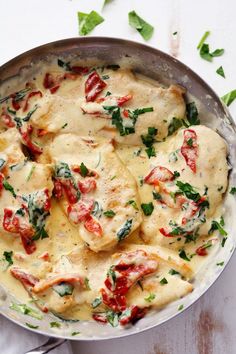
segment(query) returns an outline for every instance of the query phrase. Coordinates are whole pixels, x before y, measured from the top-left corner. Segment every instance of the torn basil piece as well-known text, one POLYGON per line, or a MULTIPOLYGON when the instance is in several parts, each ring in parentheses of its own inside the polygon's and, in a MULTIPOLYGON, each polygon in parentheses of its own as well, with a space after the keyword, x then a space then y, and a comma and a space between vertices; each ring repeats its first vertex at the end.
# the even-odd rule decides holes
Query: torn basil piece
POLYGON ((52 287, 55 292, 61 297, 68 295, 72 295, 74 288, 74 286, 72 284, 64 282, 61 283, 57 285, 55 285, 52 287))
POLYGON ((145 40, 147 41, 148 40, 152 37, 154 31, 154 27, 148 23, 140 17, 139 17, 135 11, 131 11, 128 15, 129 21, 129 25, 138 31, 144 39, 145 40))
POLYGON ((82 36, 84 36, 90 33, 97 25, 101 24, 104 20, 105 19, 101 16, 95 11, 91 11, 89 14, 78 12, 77 17, 78 15, 79 29, 79 34, 82 36))

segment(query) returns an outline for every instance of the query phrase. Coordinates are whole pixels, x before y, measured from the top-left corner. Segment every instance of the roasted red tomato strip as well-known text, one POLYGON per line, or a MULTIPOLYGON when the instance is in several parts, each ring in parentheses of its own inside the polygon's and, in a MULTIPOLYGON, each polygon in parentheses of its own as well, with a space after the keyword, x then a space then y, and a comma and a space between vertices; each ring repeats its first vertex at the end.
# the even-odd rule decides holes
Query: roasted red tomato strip
POLYGON ((21 281, 24 286, 30 286, 34 287, 39 281, 39 279, 30 274, 27 273, 20 269, 20 268, 15 267, 10 269, 11 273, 16 279, 17 279, 21 281))
POLYGON ((152 169, 150 173, 144 178, 144 182, 148 184, 154 185, 158 185, 160 181, 161 182, 166 182, 174 180, 174 175, 170 170, 165 167, 160 166, 156 166, 156 167, 152 169))
POLYGON ((99 93, 103 91, 103 90, 107 85, 100 77, 96 71, 93 71, 89 76, 86 81, 85 84, 85 89, 86 101, 88 102, 92 101, 93 102, 99 94, 99 93))
POLYGON ((103 231, 101 226, 90 214, 86 219, 84 223, 84 226, 87 231, 94 234, 96 236, 101 237, 103 233, 103 231))
POLYGON ((58 179, 54 180, 54 187, 53 192, 56 198, 60 199, 62 196, 64 191, 68 200, 70 204, 73 204, 77 202, 78 200, 78 191, 75 186, 72 180, 64 178, 65 179, 60 178, 60 180, 58 179))
POLYGON ((137 306, 132 306, 130 309, 130 314, 128 315, 123 315, 122 313, 119 319, 119 323, 124 326, 125 325, 129 324, 127 323, 131 323, 133 324, 136 322, 140 319, 144 317, 147 311, 147 309, 145 308, 140 308, 137 306))
POLYGON ((16 215, 13 211, 13 210, 5 208, 4 211, 3 224, 3 228, 7 231, 13 233, 19 234, 21 237, 22 243, 25 250, 27 254, 31 254, 36 250, 36 246, 32 238, 35 232, 34 230, 27 220, 27 219, 19 215, 16 215))
POLYGON ((91 211, 92 211, 94 203, 92 199, 87 199, 85 200, 81 199, 76 203, 72 205, 69 205, 67 209, 68 216, 72 222, 76 223, 74 224, 85 221, 89 216, 91 211))
POLYGON ((186 129, 184 132, 184 140, 183 144, 181 148, 181 153, 183 156, 187 164, 193 172, 194 173, 196 173, 196 160, 198 156, 198 150, 197 139, 197 135, 195 131, 191 129, 186 129))
POLYGON ((30 136, 33 131, 33 127, 30 125, 28 125, 26 131, 25 131, 21 128, 19 128, 19 131, 21 135, 23 142, 29 149, 33 154, 40 154, 44 151, 43 150, 40 146, 35 143, 31 141, 31 136, 30 136))
POLYGON ((15 123, 10 115, 6 112, 5 108, 3 108, 2 111, 1 115, 1 119, 4 125, 5 125, 9 128, 15 127, 15 123))

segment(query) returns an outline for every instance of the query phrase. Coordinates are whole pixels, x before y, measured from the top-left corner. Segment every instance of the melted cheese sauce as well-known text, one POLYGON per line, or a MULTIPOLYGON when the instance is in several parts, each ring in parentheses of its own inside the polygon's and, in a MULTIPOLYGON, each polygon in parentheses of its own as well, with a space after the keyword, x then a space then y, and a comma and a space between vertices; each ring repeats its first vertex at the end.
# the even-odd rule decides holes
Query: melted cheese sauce
MULTIPOLYGON (((13 189, 16 196, 6 186, 2 187, 0 199, 0 264, 1 284, 21 302, 26 303, 33 299, 40 308, 45 307, 54 314, 65 319, 89 320, 95 312, 101 314, 108 323, 107 314, 110 310, 118 314, 120 323, 125 311, 136 306, 140 309, 151 307, 158 309, 194 290, 191 280, 216 250, 223 238, 216 228, 211 232, 212 225, 221 225, 223 196, 227 188, 227 148, 223 139, 213 130, 201 125, 170 130, 173 125, 173 117, 177 120, 186 119, 185 113, 186 107, 183 97, 184 90, 176 85, 165 89, 158 84, 136 76, 129 70, 121 68, 115 71, 104 67, 96 69, 101 90, 91 100, 87 98, 96 91, 96 84, 86 92, 88 81, 94 70, 78 75, 53 64, 42 68, 27 82, 31 89, 22 97, 12 96, 1 103, 0 162, 4 161, 1 171, 2 177, 13 189), (95 299, 100 298, 102 288, 110 299, 116 297, 115 290, 119 278, 125 274, 119 269, 120 264, 126 264, 125 282, 130 284, 125 293, 125 308, 111 306, 103 299, 97 307, 91 305, 95 299), (31 230, 40 230, 38 239, 34 241, 36 249, 28 254, 22 243, 22 236, 27 228, 31 230), (156 168, 169 174, 169 179, 159 175, 154 182, 146 177, 156 168), (6 224, 6 209, 12 210, 16 218, 10 218, 11 231, 6 224), (141 265, 146 270, 138 275, 133 266, 141 265), (44 203, 47 197, 51 200, 49 212, 44 203), (154 156, 148 156, 148 146, 155 150, 154 156), (185 132, 190 130, 193 138, 185 139, 185 132), (7 261, 5 252, 11 252, 11 262, 7 261), (151 262, 155 265, 152 271, 146 267, 151 262), (179 191, 178 180, 186 186, 179 191), (149 128, 156 128, 155 135, 150 134, 149 128), (130 258, 134 259, 130 269, 127 264, 130 258), (190 166, 189 160, 194 161, 196 170, 190 166), (109 288, 108 281, 114 281, 113 288, 109 288), (55 180, 60 191, 55 193, 55 180), (191 193, 186 195, 187 183, 191 193), (35 153, 35 148, 43 150, 35 153), (42 237, 45 231, 48 237, 42 237), (86 168, 84 173, 81 164, 86 168), (30 96, 30 92, 38 93, 30 96)), ((0 87, 0 98, 24 88, 22 78, 0 87)))

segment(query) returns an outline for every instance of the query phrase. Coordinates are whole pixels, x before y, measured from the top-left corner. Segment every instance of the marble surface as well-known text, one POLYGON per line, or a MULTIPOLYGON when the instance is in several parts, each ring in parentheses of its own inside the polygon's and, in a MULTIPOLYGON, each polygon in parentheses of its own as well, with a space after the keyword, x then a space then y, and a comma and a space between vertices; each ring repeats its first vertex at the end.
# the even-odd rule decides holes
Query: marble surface
MULTIPOLYGON (((113 0, 101 13, 106 20, 91 33, 96 36, 104 36, 117 37, 143 42, 139 34, 128 25, 127 15, 129 11, 134 10, 155 27, 155 34, 148 44, 176 56, 200 75, 221 96, 232 89, 236 89, 236 71, 235 67, 236 51, 235 37, 236 27, 235 17, 236 9, 236 0, 200 0, 196 1, 176 0, 148 0, 144 1, 136 0, 113 0), (225 53, 222 57, 214 58, 213 62, 209 63, 201 59, 196 49, 199 39, 206 30, 210 30, 211 34, 208 41, 212 49, 219 48, 225 48, 225 53), (225 71, 226 79, 216 74, 216 69, 222 65, 225 71), (179 34, 173 42, 173 34, 176 30, 179 34)), ((171 320, 157 328, 128 338, 93 343, 75 342, 55 350, 55 354, 69 354, 72 350, 74 354, 118 354, 122 353, 133 354, 236 354, 235 322, 236 304, 236 287, 234 279, 236 264, 236 253, 229 264, 222 275, 203 297, 190 308, 171 320)), ((94 10, 101 11, 103 0, 6 0, 0 0, 0 19, 0 65, 17 55, 38 45, 63 38, 74 37, 78 36, 77 11, 87 12, 94 10)), ((1 332, 0 341, 1 354, 21 354, 45 341, 45 337, 32 334, 0 317, 0 328, 1 332)), ((231 114, 236 118, 236 100, 230 107, 231 114)))

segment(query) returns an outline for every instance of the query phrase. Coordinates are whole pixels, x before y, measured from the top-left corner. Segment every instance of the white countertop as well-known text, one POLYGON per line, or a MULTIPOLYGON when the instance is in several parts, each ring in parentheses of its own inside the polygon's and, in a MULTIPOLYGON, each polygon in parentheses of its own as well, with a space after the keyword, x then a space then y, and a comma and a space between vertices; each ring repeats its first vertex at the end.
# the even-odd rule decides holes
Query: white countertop
MULTIPOLYGON (((180 38, 178 54, 178 58, 199 74, 221 96, 231 90, 236 89, 236 71, 235 67, 236 53, 236 43, 235 39, 236 27, 235 15, 236 11, 236 0, 227 0, 223 1, 211 0, 186 1, 182 0, 128 0, 115 0, 111 3, 101 12, 103 0, 8 0, 0 1, 0 64, 33 47, 52 41, 65 38, 78 36, 77 11, 88 12, 96 9, 106 20, 94 30, 92 35, 124 38, 144 42, 141 36, 128 25, 128 12, 134 10, 155 28, 154 37, 147 43, 170 54, 170 39, 173 32, 177 31, 180 38), (214 58, 213 62, 209 63, 199 57, 196 47, 201 37, 206 30, 210 30, 211 34, 208 40, 212 49, 225 48, 225 53, 222 57, 214 58), (215 73, 216 69, 222 65, 226 76, 226 80, 215 73)), ((138 335, 116 340, 94 343, 86 343, 72 342, 73 354, 124 354, 236 354, 236 324, 235 320, 236 308, 236 289, 235 280, 236 254, 234 254, 230 263, 217 281, 201 299, 190 308, 168 322, 157 328, 138 335)), ((44 341, 44 337, 35 335, 24 330, 0 317, 0 328, 1 332, 0 341, 1 354, 20 354, 44 341)), ((236 100, 230 107, 231 114, 236 118, 236 100)), ((68 353, 65 346, 60 352, 64 354, 68 353)))

